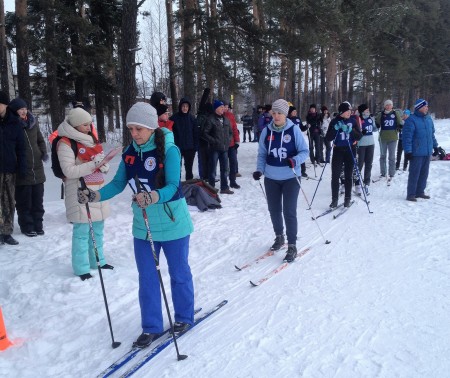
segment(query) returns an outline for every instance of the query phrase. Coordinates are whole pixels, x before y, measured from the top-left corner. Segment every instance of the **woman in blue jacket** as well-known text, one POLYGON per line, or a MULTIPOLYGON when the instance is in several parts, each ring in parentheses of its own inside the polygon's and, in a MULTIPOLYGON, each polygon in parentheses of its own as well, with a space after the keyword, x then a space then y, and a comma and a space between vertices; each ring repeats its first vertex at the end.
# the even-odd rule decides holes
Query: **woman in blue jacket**
POLYGON ((297 202, 300 186, 297 180, 301 173, 300 166, 307 159, 309 152, 308 146, 299 128, 288 118, 289 105, 287 101, 280 99, 272 103, 272 120, 267 127, 262 130, 259 142, 257 162, 257 169, 253 174, 254 180, 259 180, 263 174, 265 175, 264 184, 266 192, 269 211, 276 238, 271 250, 279 250, 285 242, 283 231, 283 217, 285 222, 288 247, 285 261, 292 262, 297 255, 296 243, 298 226, 297 221, 297 202))
POLYGON ((402 137, 403 139, 403 147, 405 154, 405 159, 410 161, 407 191, 407 201, 417 202, 416 198, 430 199, 430 197, 425 192, 429 170, 430 159, 433 148, 437 149, 438 145, 435 136, 435 131, 434 124, 428 112, 428 104, 426 100, 422 99, 418 99, 415 104, 414 114, 407 118, 403 127, 402 137))
POLYGON ((163 320, 159 280, 143 216, 142 209, 146 210, 157 257, 162 247, 166 258, 170 275, 172 297, 175 314, 174 331, 179 332, 193 324, 194 310, 194 291, 192 277, 188 261, 190 235, 193 231, 193 226, 184 196, 181 191, 180 172, 181 155, 179 148, 175 145, 172 132, 164 128, 158 128, 157 112, 150 104, 138 102, 127 112, 126 123, 133 139, 132 143, 123 154, 116 175, 110 183, 98 191, 79 190, 79 201, 83 203, 107 200, 122 192, 128 184, 134 193, 132 198, 134 249, 139 276, 139 296, 143 332, 138 338, 135 344, 140 347, 148 346, 156 336, 163 332, 163 320), (135 177, 137 177, 146 190, 137 193, 135 177))

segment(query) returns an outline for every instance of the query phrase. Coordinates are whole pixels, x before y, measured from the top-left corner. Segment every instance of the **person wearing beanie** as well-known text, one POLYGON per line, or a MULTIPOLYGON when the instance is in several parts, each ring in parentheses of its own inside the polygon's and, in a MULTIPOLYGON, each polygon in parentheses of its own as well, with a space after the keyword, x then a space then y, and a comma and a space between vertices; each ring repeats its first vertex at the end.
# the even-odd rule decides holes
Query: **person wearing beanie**
POLYGON ((271 113, 272 109, 272 105, 267 103, 264 107, 262 115, 259 117, 258 122, 258 140, 259 142, 259 137, 264 129, 271 123, 273 118, 271 113))
MULTIPOLYGON (((90 269, 97 269, 96 257, 90 234, 90 227, 85 206, 77 203, 77 190, 80 185, 80 179, 83 178, 89 190, 96 190, 104 186, 104 175, 109 171, 109 164, 103 162, 104 156, 103 147, 93 135, 91 126, 92 118, 90 114, 81 108, 75 108, 70 110, 64 121, 59 125, 57 131, 60 138, 56 145, 56 149, 61 168, 65 177, 64 182, 66 217, 73 227, 72 238, 72 266, 74 274, 84 281, 91 278, 90 269), (77 154, 75 154, 71 146, 71 140, 76 142, 77 148, 77 154)), ((106 263, 103 250, 103 238, 104 220, 108 217, 110 212, 108 202, 92 204, 90 210, 101 269, 114 269, 111 265, 106 263)))
POLYGON ((338 108, 339 114, 331 120, 325 139, 333 143, 333 154, 331 163, 332 175, 331 181, 332 197, 330 208, 335 208, 338 206, 339 188, 339 179, 343 168, 344 170, 345 184, 345 190, 344 207, 348 207, 351 205, 352 179, 352 175, 354 167, 354 159, 356 155, 356 143, 361 139, 362 135, 355 117, 351 117, 351 108, 349 103, 345 102, 340 104, 338 108))
POLYGON ((165 105, 167 100, 167 99, 164 93, 160 92, 153 92, 150 99, 150 104, 155 108, 160 104, 165 105))
POLYGON ((139 278, 139 303, 141 311, 142 332, 135 343, 140 348, 148 346, 164 329, 159 278, 154 255, 159 256, 162 249, 166 257, 170 279, 172 297, 175 316, 174 330, 177 334, 193 324, 194 310, 194 292, 192 276, 188 261, 190 235, 193 231, 193 226, 181 184, 181 153, 174 141, 174 134, 167 129, 157 127, 157 112, 150 104, 142 102, 134 105, 128 112, 126 118, 126 126, 130 131, 133 141, 126 149, 113 180, 99 191, 87 190, 79 190, 79 202, 84 203, 108 200, 122 192, 126 187, 130 187, 133 193, 131 197, 133 217, 132 231, 135 257, 139 278), (148 218, 147 224, 144 215, 148 218))
POLYGON ((259 127, 260 120, 263 116, 264 111, 264 107, 261 105, 257 105, 256 110, 257 111, 252 114, 253 126, 254 138, 252 142, 258 142, 260 134, 259 127))
POLYGON ((185 175, 185 179, 189 180, 193 179, 193 166, 196 153, 199 147, 199 141, 198 126, 195 117, 190 113, 191 107, 190 101, 186 98, 182 98, 179 103, 178 110, 170 119, 174 123, 172 128, 174 135, 175 143, 180 150, 184 161, 185 175))
POLYGON ((289 263, 294 261, 297 255, 296 241, 298 228, 297 213, 297 203, 300 190, 300 166, 307 158, 309 153, 308 146, 299 128, 288 118, 289 104, 283 99, 278 99, 272 105, 273 120, 262 132, 259 140, 256 170, 253 174, 254 180, 259 180, 264 175, 264 184, 268 208, 275 236, 275 242, 270 248, 275 251, 280 249, 285 243, 284 228, 285 226, 288 248, 284 260, 289 263))
POLYGON ((43 162, 47 161, 49 158, 45 141, 35 118, 32 113, 28 110, 26 102, 22 98, 17 98, 10 101, 9 108, 19 117, 24 132, 26 151, 26 173, 17 177, 15 191, 16 207, 18 218, 18 222, 21 232, 27 236, 32 237, 44 234, 43 226, 44 206, 43 201, 45 176, 43 162))
POLYGON ((309 142, 310 159, 313 164, 320 163, 324 163, 323 154, 323 148, 322 133, 320 121, 320 117, 319 113, 317 113, 315 104, 311 104, 308 113, 306 117, 307 127, 308 127, 307 131, 309 142))
MULTIPOLYGON (((294 125, 298 126, 301 131, 303 132, 307 130, 307 127, 303 125, 303 123, 297 113, 297 109, 293 106, 290 106, 289 109, 287 118, 291 120, 294 124, 294 125)), ((306 163, 302 162, 304 163, 301 163, 301 176, 305 178, 309 177, 308 176, 306 172, 306 163)))
POLYGON ((384 110, 378 113, 375 118, 376 125, 379 131, 380 159, 380 178, 387 178, 388 183, 389 185, 396 172, 395 159, 395 153, 398 137, 398 131, 401 127, 402 123, 402 116, 400 111, 394 109, 392 100, 389 99, 384 102, 384 110), (387 167, 387 159, 388 161, 388 170, 387 167))
POLYGON ((435 129, 433 121, 431 117, 428 113, 428 103, 422 99, 418 99, 415 104, 415 108, 414 113, 405 120, 402 133, 402 141, 405 154, 405 160, 408 160, 410 165, 409 170, 406 199, 412 202, 416 202, 417 198, 426 199, 431 197, 425 193, 429 171, 429 166, 433 150, 438 152, 438 144, 435 137, 435 129))
POLYGON ((173 126, 174 122, 170 120, 169 119, 169 113, 168 106, 164 104, 158 104, 156 107, 158 118, 158 126, 160 127, 164 127, 171 131, 172 131, 173 126))
POLYGON ((361 183, 358 176, 355 182, 355 193, 360 196, 365 189, 365 194, 369 196, 369 186, 371 182, 371 173, 375 148, 375 141, 373 133, 378 131, 375 125, 375 121, 371 115, 367 104, 362 104, 358 106, 358 116, 362 134, 362 138, 358 141, 357 148, 358 159, 357 160, 359 172, 363 180, 363 184, 364 188, 361 187, 361 183), (364 172, 362 171, 364 166, 364 172))
POLYGON ((220 194, 233 194, 234 192, 230 190, 228 183, 229 162, 228 155, 229 146, 233 137, 232 127, 228 119, 223 115, 225 108, 223 102, 219 100, 215 100, 213 103, 214 113, 210 115, 207 119, 203 130, 202 137, 209 145, 208 183, 213 187, 215 186, 215 182, 217 163, 219 161, 220 171, 220 194))
POLYGON ((226 101, 224 104, 224 111, 223 116, 229 120, 231 126, 232 132, 232 136, 228 150, 229 168, 229 175, 230 187, 236 189, 240 189, 240 187, 236 181, 236 177, 242 177, 238 172, 238 161, 237 154, 240 142, 240 138, 236 120, 234 115, 232 112, 230 104, 226 101))
MULTIPOLYGON (((400 170, 400 165, 403 152, 403 143, 402 139, 403 127, 404 123, 406 120, 411 114, 411 113, 409 109, 405 109, 402 114, 402 121, 401 125, 399 129, 399 137, 397 146, 396 161, 396 170, 400 170)), ((403 171, 406 171, 407 169, 408 164, 408 160, 404 157, 403 164, 403 171)))
POLYGON ((27 168, 25 139, 22 125, 20 120, 16 113, 8 107, 9 99, 7 93, 0 91, 0 177, 0 244, 18 245, 18 241, 13 238, 15 205, 15 183, 18 178, 25 176, 27 168))
MULTIPOLYGON (((321 135, 325 136, 328 130, 329 125, 331 121, 331 116, 327 107, 326 106, 322 106, 321 108, 321 112, 319 118, 320 125, 321 129, 321 135)), ((325 146, 325 163, 328 164, 330 163, 331 151, 331 142, 327 141, 324 137, 322 137, 323 141, 323 145, 325 146)), ((322 157, 323 155, 323 149, 322 151, 322 157)))

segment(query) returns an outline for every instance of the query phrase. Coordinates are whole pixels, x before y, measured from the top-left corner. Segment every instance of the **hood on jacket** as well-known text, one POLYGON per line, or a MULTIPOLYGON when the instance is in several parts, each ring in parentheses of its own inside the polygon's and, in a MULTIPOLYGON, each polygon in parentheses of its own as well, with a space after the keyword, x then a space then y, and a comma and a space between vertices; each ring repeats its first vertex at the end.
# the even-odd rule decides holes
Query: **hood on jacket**
POLYGON ((186 98, 182 98, 179 103, 178 110, 180 114, 185 114, 183 113, 182 113, 181 108, 182 104, 186 103, 187 105, 188 103, 189 109, 187 114, 189 114, 191 109, 191 105, 190 101, 186 98))
POLYGON ((268 126, 269 129, 274 132, 281 132, 286 130, 294 126, 295 125, 290 118, 286 118, 286 125, 280 130, 275 129, 274 126, 273 122, 272 120, 268 126))

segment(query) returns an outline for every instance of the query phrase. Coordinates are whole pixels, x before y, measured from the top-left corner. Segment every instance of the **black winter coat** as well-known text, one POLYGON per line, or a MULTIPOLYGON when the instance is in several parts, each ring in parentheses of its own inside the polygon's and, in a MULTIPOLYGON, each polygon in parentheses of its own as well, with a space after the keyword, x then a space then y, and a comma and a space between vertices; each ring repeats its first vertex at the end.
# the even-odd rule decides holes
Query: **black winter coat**
POLYGON ((28 113, 28 117, 27 121, 21 120, 25 138, 27 168, 25 176, 18 176, 16 180, 16 186, 27 185, 32 185, 44 183, 46 179, 42 160, 47 154, 47 149, 46 144, 35 118, 31 113, 28 113))
POLYGON ((186 98, 182 98, 179 103, 179 111, 169 118, 174 122, 172 129, 174 136, 174 141, 176 145, 181 151, 186 150, 198 150, 199 138, 199 131, 198 125, 194 116, 190 114, 191 106, 190 102, 186 98), (183 113, 181 110, 181 105, 185 103, 189 105, 189 109, 188 113, 183 113))
POLYGON ((25 175, 26 171, 26 166, 25 145, 24 134, 21 123, 18 117, 13 114, 9 108, 7 108, 4 119, 0 117, 0 173, 17 173, 20 175, 25 175))
POLYGON ((215 151, 223 152, 228 150, 231 140, 233 136, 231 125, 228 119, 222 116, 219 116, 215 113, 209 116, 206 122, 203 132, 203 137, 209 144, 209 148, 215 151))

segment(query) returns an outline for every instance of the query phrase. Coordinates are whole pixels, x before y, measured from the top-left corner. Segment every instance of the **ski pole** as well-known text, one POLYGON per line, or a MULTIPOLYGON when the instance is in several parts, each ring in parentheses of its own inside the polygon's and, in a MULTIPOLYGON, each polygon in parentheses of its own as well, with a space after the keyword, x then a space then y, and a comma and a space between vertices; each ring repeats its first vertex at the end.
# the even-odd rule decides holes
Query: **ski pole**
MULTIPOLYGON (((322 179, 323 174, 327 164, 329 163, 325 162, 324 166, 317 185, 311 201, 310 208, 306 209, 309 210, 310 210, 314 200, 320 183, 322 179)), ((336 133, 336 135, 333 141, 331 149, 332 148, 333 148, 335 144, 336 139, 339 133, 336 133)))
POLYGON ((322 237, 325 242, 325 244, 329 244, 331 243, 330 241, 325 239, 324 235, 316 219, 316 217, 313 211, 305 193, 301 185, 300 179, 296 173, 294 168, 292 168, 292 172, 293 171, 298 183, 306 202, 309 206, 309 210, 310 210, 313 216, 313 220, 314 220, 317 226, 322 237))
MULTIPOLYGON (((163 296, 166 309, 169 321, 171 332, 173 339, 177 355, 178 361, 186 359, 189 356, 180 354, 174 331, 174 327, 168 304, 168 302, 163 282, 162 275, 160 269, 159 260, 155 249, 148 218, 146 210, 142 208, 142 213, 147 232, 147 236, 149 240, 153 257, 155 263, 159 278, 160 286, 163 296)), ((137 192, 140 193, 142 189, 146 190, 141 183, 137 175, 134 177, 137 192)))
POLYGON ((359 182, 363 184, 363 189, 364 201, 366 204, 366 205, 370 215, 371 214, 374 212, 370 210, 369 205, 366 194, 366 186, 363 182, 361 176, 355 157, 351 148, 350 142, 348 138, 347 140, 348 146, 350 150, 351 155, 354 163, 354 169, 356 170, 359 181, 359 182))
POLYGON ((262 185, 260 180, 258 180, 259 182, 260 187, 265 198, 267 204, 268 204, 267 197, 262 185))
MULTIPOLYGON (((99 256, 94 234, 93 224, 91 216, 90 209, 88 203, 85 204, 90 229, 91 237, 93 245, 99 274, 102 290, 105 306, 108 321, 109 325, 112 342, 112 348, 116 348, 122 344, 119 342, 114 340, 114 338, 111 320, 108 305, 105 288, 101 270, 99 256)), ((87 189, 87 187, 83 177, 80 177, 81 189, 83 190, 87 189)))

